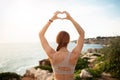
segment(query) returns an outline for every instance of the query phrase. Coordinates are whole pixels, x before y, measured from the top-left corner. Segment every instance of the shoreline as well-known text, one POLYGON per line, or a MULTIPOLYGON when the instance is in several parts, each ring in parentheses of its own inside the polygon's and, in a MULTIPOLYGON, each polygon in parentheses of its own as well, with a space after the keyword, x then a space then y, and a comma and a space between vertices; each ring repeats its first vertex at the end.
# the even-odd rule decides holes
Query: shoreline
MULTIPOLYGON (((53 79, 53 73, 50 73, 49 71, 41 69, 38 68, 38 69, 36 69, 34 68, 35 66, 28 68, 26 70, 24 74, 19 76, 22 76, 22 80, 35 79, 37 78, 38 80, 52 80, 53 79)), ((93 55, 94 53, 96 53, 97 49, 89 49, 85 52, 86 53, 81 55, 81 58, 88 58, 92 60, 89 60, 90 63, 94 62, 97 57, 92 57, 91 55, 93 55)), ((112 80, 118 80, 110 77, 110 76, 103 75, 104 76, 97 79, 99 80, 101 78, 102 80, 106 80, 107 78, 112 80), (103 78, 103 79, 102 78, 103 78)), ((42 65, 45 65, 45 63, 43 62, 44 64, 43 64, 42 63, 40 64, 40 62, 39 63, 40 66, 42 64, 42 65)), ((46 61, 47 59, 43 59, 43 61, 46 61)), ((90 66, 89 64, 89 67, 92 67, 93 65, 90 66)), ((100 55, 100 53, 97 54, 100 55)), ((42 60, 40 60, 41 62, 42 60)), ((37 65, 36 65, 37 66, 37 65)), ((106 74, 106 73, 105 73, 106 74)))
MULTIPOLYGON (((8 71, 5 71, 5 70, 0 72, 14 72, 21 75, 24 74, 24 73, 26 69, 31 68, 32 66, 37 66, 39 61, 43 59, 46 59, 46 58, 39 59, 34 65, 31 64, 29 65, 22 66, 18 68, 15 66, 16 67, 15 70, 13 71, 9 69, 8 71)), ((94 44, 85 44, 84 46, 85 46, 85 49, 81 53, 85 53, 86 52, 86 48, 89 48, 89 47, 96 47, 98 44, 97 45, 96 44, 94 45, 94 44), (89 46, 89 47, 86 46, 89 46), (95 45, 96 45, 96 46, 95 45)), ((73 46, 74 44, 72 44, 73 46)), ((101 48, 102 46, 100 47, 101 48)), ((1 70, 2 70, 2 67, 1 70)), ((99 49, 99 47, 98 48, 99 49)), ((91 49, 91 48, 90 48, 91 49)), ((36 61, 36 60, 35 60, 36 61)), ((11 62, 10 62, 11 63, 11 62)), ((6 64, 7 64, 7 63, 6 64)), ((1 64, 2 65, 2 64, 1 64)), ((23 64, 22 64, 23 65, 23 64)))
MULTIPOLYGON (((93 52, 98 50, 95 48, 94 51, 90 51, 94 48, 88 48, 88 52, 84 52, 87 53, 95 53, 93 52)), ((91 44, 87 44, 90 45, 97 44, 95 43, 89 43, 91 44)), ((18 70, 17 68, 17 71, 20 71, 21 66, 18 70)), ((23 69, 26 70, 30 68, 32 67, 27 68, 26 66, 26 69, 23 69)), ((95 60, 91 60, 89 61, 93 61, 95 60)), ((90 56, 90 55, 91 54, 87 55, 90 56)), ((35 65, 36 67, 37 65, 38 64, 35 65)), ((102 46, 104 47, 103 44, 102 46)), ((20 75, 22 76, 21 73, 20 75)), ((111 41, 110 39, 109 41, 111 41)), ((32 66, 34 67, 34 65, 32 66)), ((112 39, 113 39, 113 38, 112 37, 112 39)), ((101 44, 100 43, 100 45, 101 45, 101 44)), ((106 47, 106 46, 105 45, 105 47, 106 47)), ((84 55, 84 54, 83 53, 83 55, 84 55)), ((85 57, 86 57, 86 56, 85 55, 85 57)), ((24 67, 25 67, 25 66, 24 65, 24 67)), ((6 72, 7 72, 7 71, 6 70, 6 72)), ((26 71, 24 71, 24 72, 25 72, 26 71)), ((15 71, 15 73, 16 73, 16 72, 15 71)), ((24 73, 23 72, 23 74, 24 74, 24 73)))

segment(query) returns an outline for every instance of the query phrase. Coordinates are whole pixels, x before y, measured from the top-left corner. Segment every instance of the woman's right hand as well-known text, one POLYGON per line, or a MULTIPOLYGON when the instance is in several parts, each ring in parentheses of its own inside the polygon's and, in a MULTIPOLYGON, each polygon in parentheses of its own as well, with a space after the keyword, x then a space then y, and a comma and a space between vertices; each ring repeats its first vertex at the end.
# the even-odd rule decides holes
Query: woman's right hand
POLYGON ((71 20, 72 18, 70 14, 66 11, 64 11, 62 12, 66 14, 66 17, 63 19, 71 20))

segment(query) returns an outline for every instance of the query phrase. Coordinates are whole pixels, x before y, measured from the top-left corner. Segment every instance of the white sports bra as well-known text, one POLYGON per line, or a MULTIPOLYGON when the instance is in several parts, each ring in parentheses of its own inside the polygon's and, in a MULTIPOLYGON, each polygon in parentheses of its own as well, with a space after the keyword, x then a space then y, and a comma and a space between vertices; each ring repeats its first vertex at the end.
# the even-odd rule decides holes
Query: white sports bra
MULTIPOLYGON (((60 63, 56 64, 52 64, 52 68, 54 73, 57 74, 74 74, 75 66, 75 65, 70 64, 69 61, 71 53, 68 53, 65 59, 60 63)), ((55 57, 56 56, 53 56, 53 62, 55 57)))

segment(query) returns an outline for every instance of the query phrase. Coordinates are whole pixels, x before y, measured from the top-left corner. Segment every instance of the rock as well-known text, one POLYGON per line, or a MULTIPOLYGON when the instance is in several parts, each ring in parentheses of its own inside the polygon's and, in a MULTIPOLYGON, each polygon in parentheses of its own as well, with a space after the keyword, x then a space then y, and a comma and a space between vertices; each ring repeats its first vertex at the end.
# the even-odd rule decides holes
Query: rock
POLYGON ((101 55, 100 53, 88 53, 84 54, 81 58, 89 60, 87 61, 91 63, 95 61, 98 56, 102 56, 101 55))
POLYGON ((89 72, 84 69, 82 71, 81 69, 80 78, 89 78, 93 77, 89 72))
POLYGON ((89 53, 98 53, 99 51, 99 49, 93 48, 89 48, 89 50, 88 48, 86 52, 89 53))
POLYGON ((42 66, 47 66, 45 65, 51 66, 49 59, 44 59, 40 61, 39 60, 39 65, 42 66))
POLYGON ((103 72, 102 75, 103 76, 111 77, 111 75, 112 74, 108 73, 103 72))
POLYGON ((46 70, 42 70, 38 68, 37 71, 35 68, 31 68, 31 69, 26 70, 26 72, 23 79, 22 80, 26 79, 25 78, 25 77, 32 78, 34 80, 52 80, 53 78, 53 73, 50 73, 50 72, 46 70))

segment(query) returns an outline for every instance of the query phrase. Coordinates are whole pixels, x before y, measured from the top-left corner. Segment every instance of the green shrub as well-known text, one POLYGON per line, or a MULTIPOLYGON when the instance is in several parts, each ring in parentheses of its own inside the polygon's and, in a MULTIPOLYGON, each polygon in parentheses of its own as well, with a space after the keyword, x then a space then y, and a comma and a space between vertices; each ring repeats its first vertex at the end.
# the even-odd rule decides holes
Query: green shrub
POLYGON ((104 48, 104 51, 102 52, 104 52, 107 65, 106 66, 106 71, 109 72, 110 72, 113 77, 120 78, 120 37, 115 37, 117 38, 113 39, 109 45, 109 47, 104 48))
POLYGON ((35 69, 39 68, 44 70, 48 70, 49 72, 53 72, 52 67, 47 65, 45 66, 36 66, 35 69))
POLYGON ((80 73, 82 69, 87 68, 88 68, 88 61, 85 59, 81 59, 83 58, 79 57, 75 68, 74 76, 74 80, 81 80, 80 77, 80 73))
POLYGON ((88 68, 88 61, 79 57, 76 65, 75 70, 80 70, 86 68, 88 68))
POLYGON ((0 73, 0 80, 14 80, 12 79, 20 80, 21 76, 15 73, 11 72, 3 72, 5 73, 0 73))
POLYGON ((95 61, 95 63, 99 63, 105 61, 105 57, 103 56, 98 57, 95 61))
POLYGON ((78 70, 74 72, 74 80, 80 80, 80 76, 81 70, 78 70))
POLYGON ((77 70, 76 72, 75 70, 74 76, 74 80, 98 80, 94 77, 88 78, 82 79, 84 78, 80 78, 80 76, 81 70, 77 70))
POLYGON ((99 70, 94 70, 96 69, 87 68, 89 69, 85 69, 89 72, 90 72, 91 75, 93 75, 93 78, 100 77, 101 74, 99 70))

